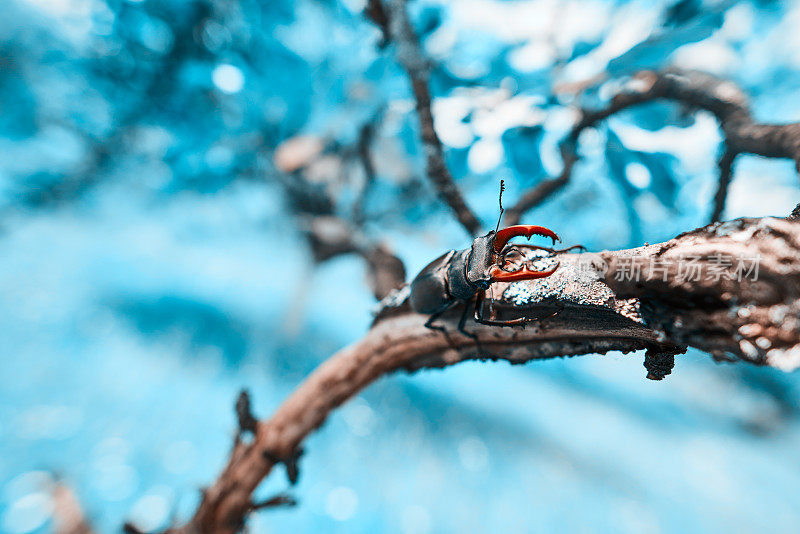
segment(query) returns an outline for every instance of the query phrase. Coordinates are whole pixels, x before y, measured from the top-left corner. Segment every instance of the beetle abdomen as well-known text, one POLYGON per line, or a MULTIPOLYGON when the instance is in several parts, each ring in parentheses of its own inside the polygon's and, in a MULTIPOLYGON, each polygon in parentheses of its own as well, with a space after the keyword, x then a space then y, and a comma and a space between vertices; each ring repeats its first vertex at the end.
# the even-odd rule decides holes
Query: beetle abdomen
POLYGON ((410 305, 415 312, 426 314, 432 314, 442 310, 452 299, 449 294, 447 284, 447 267, 451 258, 455 251, 451 250, 431 262, 421 270, 411 283, 411 290, 409 298, 410 305))

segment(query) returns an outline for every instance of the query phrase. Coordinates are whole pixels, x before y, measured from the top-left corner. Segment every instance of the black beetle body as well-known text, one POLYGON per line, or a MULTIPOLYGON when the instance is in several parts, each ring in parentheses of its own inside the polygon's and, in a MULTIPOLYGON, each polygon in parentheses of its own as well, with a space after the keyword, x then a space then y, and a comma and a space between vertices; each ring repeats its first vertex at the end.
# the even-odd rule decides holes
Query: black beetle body
MULTIPOLYGON (((547 271, 536 271, 524 266, 515 270, 508 270, 504 264, 508 250, 506 245, 512 237, 539 235, 549 237, 555 242, 559 237, 546 227, 529 225, 519 225, 492 232, 474 239, 470 248, 459 250, 451 250, 437 258, 423 268, 411 283, 409 301, 411 308, 418 313, 430 315, 424 326, 445 332, 444 328, 433 326, 433 322, 448 309, 458 303, 475 300, 475 320, 483 324, 506 326, 524 324, 524 319, 501 321, 484 320, 481 314, 481 304, 484 292, 493 282, 537 279, 552 275, 557 267, 547 271)), ((465 306, 459 325, 459 331, 468 335, 463 329, 470 306, 465 306)))
POLYGON ((432 314, 442 311, 460 300, 469 300, 479 291, 488 288, 491 280, 488 273, 493 261, 491 249, 494 233, 493 231, 474 240, 470 249, 452 250, 442 255, 424 267, 411 283, 410 303, 413 310, 419 313, 432 314))

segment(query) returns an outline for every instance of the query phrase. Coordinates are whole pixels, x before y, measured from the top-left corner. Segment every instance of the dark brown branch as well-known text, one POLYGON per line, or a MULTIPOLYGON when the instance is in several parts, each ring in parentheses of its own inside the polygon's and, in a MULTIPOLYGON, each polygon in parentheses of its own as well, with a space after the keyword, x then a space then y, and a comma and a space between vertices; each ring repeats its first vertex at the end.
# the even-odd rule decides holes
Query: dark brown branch
POLYGON ((717 359, 738 360, 790 370, 800 367, 800 228, 800 222, 790 219, 764 218, 760 219, 739 219, 724 223, 718 223, 684 234, 664 244, 636 249, 629 254, 605 253, 609 268, 605 279, 618 296, 639 299, 643 317, 651 327, 677 343, 693 346, 709 353, 717 359), (741 268, 743 276, 732 276, 737 268, 741 268), (640 273, 639 278, 630 278, 630 273, 640 273))
POLYGON ((363 225, 365 218, 365 205, 368 193, 376 178, 376 172, 371 151, 371 146, 375 131, 375 125, 372 120, 363 125, 360 131, 357 146, 358 156, 364 170, 365 180, 361 190, 353 205, 353 220, 356 225, 363 225))
POLYGON ((635 75, 626 90, 614 96, 607 107, 596 111, 583 111, 580 119, 560 145, 560 151, 564 160, 564 169, 558 177, 545 180, 521 197, 517 204, 507 210, 506 221, 510 224, 516 224, 527 211, 539 205, 569 182, 574 164, 579 158, 577 147, 579 137, 583 130, 593 127, 613 114, 636 105, 661 99, 678 102, 696 110, 704 110, 713 114, 719 123, 724 137, 722 156, 719 163, 720 171, 719 185, 712 212, 712 222, 719 220, 723 211, 734 159, 737 155, 746 153, 774 158, 790 158, 800 167, 800 123, 784 124, 764 124, 756 122, 752 116, 746 96, 740 88, 733 83, 702 72, 687 70, 669 69, 661 72, 643 71, 635 75))
POLYGON ((257 425, 257 421, 252 412, 250 398, 249 394, 247 390, 242 390, 238 398, 235 406, 238 423, 238 433, 239 437, 246 433, 250 433, 255 434, 257 425))
POLYGON ((297 501, 290 495, 280 493, 264 501, 251 504, 251 510, 253 511, 277 507, 292 507, 297 505, 297 501))
POLYGON ((378 47, 382 48, 385 47, 391 40, 388 15, 384 6, 382 0, 368 0, 364 9, 365 15, 381 30, 381 40, 378 47))
POLYGON ((459 334, 455 328, 462 309, 458 307, 442 317, 450 338, 424 326, 427 317, 410 312, 401 294, 386 306, 365 338, 337 353, 312 373, 269 419, 259 423, 252 443, 237 443, 219 478, 208 490, 190 523, 180 532, 233 533, 249 511, 252 493, 277 463, 294 457, 305 437, 319 427, 333 410, 377 379, 392 372, 445 367, 476 358, 522 363, 539 359, 595 353, 648 349, 645 364, 650 378, 659 379, 670 372, 674 356, 689 345, 711 352, 717 358, 735 359, 787 369, 800 367, 800 244, 800 223, 784 219, 741 219, 683 234, 668 242, 636 249, 592 254, 565 254, 558 257, 562 265, 555 275, 545 279, 512 284, 496 284, 492 289, 494 313, 503 320, 522 316, 541 319, 523 328, 498 328, 467 322, 467 329, 476 335, 484 352, 480 352, 474 339, 459 334), (714 269, 716 257, 760 257, 760 277, 757 281, 731 282, 705 279, 714 269), (680 280, 676 265, 663 283, 661 273, 650 267, 652 261, 675 260, 684 257, 695 258, 703 278, 697 281, 680 280), (624 277, 631 265, 638 265, 643 275, 637 282, 624 277))
MULTIPOLYGON (((409 77, 416 104, 416 110, 420 123, 421 135, 426 161, 426 173, 441 199, 451 208, 459 222, 471 236, 475 236, 481 232, 482 224, 466 203, 446 163, 443 145, 435 131, 431 105, 430 76, 430 64, 423 52, 417 36, 408 17, 404 0, 389 0, 388 6, 383 4, 383 12, 388 14, 389 22, 388 26, 391 39, 397 47, 397 57, 409 77)), ((371 4, 381 3, 378 0, 372 0, 371 4)))
POLYGON ((737 153, 725 149, 718 162, 719 172, 719 178, 718 187, 714 197, 714 205, 711 217, 712 223, 721 219, 725 204, 729 187, 731 181, 733 166, 737 153))

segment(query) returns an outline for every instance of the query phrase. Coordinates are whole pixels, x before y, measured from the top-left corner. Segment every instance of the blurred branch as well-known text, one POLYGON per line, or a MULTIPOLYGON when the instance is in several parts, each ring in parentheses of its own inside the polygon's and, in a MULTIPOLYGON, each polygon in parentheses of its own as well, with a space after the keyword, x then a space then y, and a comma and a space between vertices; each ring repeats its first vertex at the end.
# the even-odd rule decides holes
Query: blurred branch
POLYGON ((307 176, 310 166, 326 155, 337 154, 343 159, 348 150, 336 146, 330 149, 319 138, 301 137, 290 138, 275 151, 275 165, 283 173, 278 175, 289 197, 292 208, 300 220, 300 226, 308 241, 316 264, 322 263, 340 255, 357 254, 366 261, 368 268, 368 282, 375 297, 380 300, 404 283, 406 274, 403 262, 384 244, 369 237, 362 229, 366 220, 363 204, 369 189, 375 178, 375 171, 370 150, 370 146, 377 122, 382 114, 379 110, 361 129, 354 152, 364 168, 365 182, 352 208, 352 221, 337 214, 341 211, 336 200, 325 183, 312 182, 307 176))
POLYGON ((506 211, 507 224, 516 224, 527 211, 539 205, 569 182, 574 165, 579 159, 577 146, 579 137, 583 130, 593 127, 613 114, 636 105, 657 100, 669 100, 679 102, 695 110, 704 110, 713 114, 719 123, 724 137, 722 153, 719 162, 720 176, 711 217, 712 222, 719 220, 723 212, 735 158, 739 155, 747 153, 774 158, 788 158, 794 160, 800 173, 800 123, 782 124, 765 124, 756 122, 752 116, 746 95, 736 84, 699 71, 668 69, 660 72, 643 71, 634 75, 631 82, 624 91, 614 96, 607 107, 596 111, 582 111, 580 119, 560 144, 560 151, 565 165, 559 176, 545 180, 523 195, 516 204, 506 211))
MULTIPOLYGON (((88 64, 91 74, 111 80, 117 88, 135 88, 140 90, 129 93, 130 103, 114 92, 114 98, 120 102, 118 113, 109 134, 93 133, 83 122, 49 117, 46 122, 70 130, 80 137, 86 147, 86 159, 77 171, 60 176, 49 183, 21 193, 21 202, 33 206, 44 206, 73 201, 100 183, 105 173, 118 163, 117 159, 129 150, 130 136, 140 124, 152 122, 152 112, 167 113, 173 118, 182 114, 191 114, 191 119, 196 119, 196 111, 187 112, 184 99, 175 99, 180 80, 179 74, 187 61, 197 58, 208 58, 208 51, 194 39, 213 12, 213 3, 203 1, 187 2, 184 16, 175 18, 171 27, 173 45, 164 56, 147 54, 147 63, 154 65, 152 72, 147 73, 141 86, 133 83, 119 74, 126 69, 115 63, 120 56, 112 55, 105 59, 96 59, 88 64)), ((137 44, 126 43, 128 49, 136 49, 137 44)))
POLYGON ((368 282, 377 300, 385 298, 391 291, 401 286, 405 281, 406 274, 403 262, 384 244, 370 239, 356 227, 344 219, 333 216, 317 216, 306 219, 301 225, 308 239, 316 262, 321 263, 339 255, 356 253, 366 261, 368 268, 368 282))
POLYGON ((714 198, 714 203, 711 218, 711 222, 715 222, 719 220, 723 212, 729 186, 732 178, 733 166, 737 153, 724 146, 722 153, 718 160, 719 176, 718 186, 714 198))
POLYGON ((373 159, 371 147, 375 132, 375 125, 374 121, 369 121, 362 126, 359 132, 359 136, 357 144, 357 149, 358 157, 361 162, 364 171, 365 181, 353 205, 353 219, 356 224, 360 225, 364 223, 366 217, 365 212, 365 205, 369 191, 376 179, 377 174, 373 159))
POLYGON ((53 532, 56 534, 93 534, 94 531, 84 515, 80 502, 72 489, 61 480, 55 479, 51 490, 53 506, 53 532))
POLYGON ((388 16, 382 0, 367 0, 364 10, 365 15, 380 29, 382 38, 379 44, 380 49, 384 47, 391 41, 391 37, 388 16))
POLYGON ((175 532, 228 533, 236 531, 253 508, 250 496, 277 463, 285 463, 296 481, 298 452, 304 439, 324 422, 332 411, 380 377, 393 372, 445 367, 473 359, 503 360, 514 363, 565 356, 646 349, 645 365, 650 378, 659 379, 671 371, 674 356, 688 345, 709 351, 717 358, 733 359, 787 369, 800 366, 800 233, 800 222, 784 219, 739 219, 725 224, 716 224, 680 235, 669 242, 629 250, 559 255, 561 266, 554 276, 540 280, 492 286, 492 311, 500 320, 523 316, 541 319, 524 328, 505 328, 466 323, 475 338, 459 334, 456 326, 462 308, 455 308, 442 317, 448 336, 425 327, 426 316, 411 312, 401 292, 386 300, 372 328, 361 340, 335 354, 308 377, 269 419, 258 422, 254 438, 248 444, 237 440, 228 462, 215 483, 206 492, 191 522, 175 532), (712 280, 718 258, 736 256, 761 257, 761 269, 756 281, 712 280), (678 260, 687 254, 693 258, 702 278, 682 280, 673 269, 666 278, 652 267, 655 260, 678 260), (634 282, 625 277, 632 265, 640 267, 642 276, 634 282))
POLYGON ((442 200, 449 205, 459 222, 471 236, 479 235, 482 226, 478 218, 466 203, 446 163, 443 145, 435 131, 431 105, 430 76, 431 72, 430 63, 425 54, 409 19, 404 0, 388 0, 388 5, 379 0, 370 0, 366 14, 379 25, 384 33, 397 46, 397 57, 409 77, 416 104, 416 111, 420 122, 421 138, 425 151, 427 175, 442 200))

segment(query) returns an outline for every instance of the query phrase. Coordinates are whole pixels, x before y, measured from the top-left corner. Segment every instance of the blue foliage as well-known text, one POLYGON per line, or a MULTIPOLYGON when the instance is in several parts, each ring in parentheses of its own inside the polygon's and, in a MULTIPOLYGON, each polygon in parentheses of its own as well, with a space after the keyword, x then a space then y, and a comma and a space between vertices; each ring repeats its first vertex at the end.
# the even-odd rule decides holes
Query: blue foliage
POLYGON ((546 176, 546 170, 543 164, 540 152, 540 145, 546 132, 542 125, 527 127, 519 127, 507 130, 503 135, 503 142, 509 165, 514 170, 517 181, 521 187, 531 187, 546 176))

